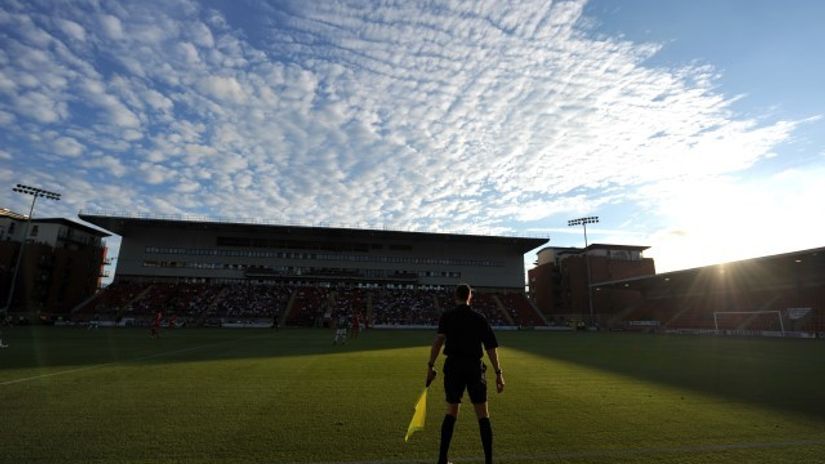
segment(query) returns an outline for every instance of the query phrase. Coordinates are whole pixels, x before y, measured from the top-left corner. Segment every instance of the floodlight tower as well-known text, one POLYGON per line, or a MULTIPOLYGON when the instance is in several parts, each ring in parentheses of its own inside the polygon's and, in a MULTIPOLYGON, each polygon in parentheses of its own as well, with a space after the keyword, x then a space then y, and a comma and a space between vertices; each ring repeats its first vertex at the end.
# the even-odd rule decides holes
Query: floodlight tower
POLYGON ((587 232, 587 224, 599 223, 599 216, 591 216, 589 217, 584 217, 571 220, 568 221, 568 227, 582 225, 584 230, 585 250, 586 271, 587 277, 588 301, 590 316, 590 324, 593 325, 594 321, 594 313, 592 297, 591 278, 591 274, 589 262, 589 256, 586 249, 588 247, 587 232))
POLYGON ((41 197, 46 199, 60 201, 61 194, 21 184, 17 184, 12 190, 15 192, 33 196, 32 200, 28 217, 27 216, 26 224, 16 262, 5 308, 0 311, 0 313, 7 313, 11 308, 17 278, 29 232, 29 228, 37 199, 41 197))

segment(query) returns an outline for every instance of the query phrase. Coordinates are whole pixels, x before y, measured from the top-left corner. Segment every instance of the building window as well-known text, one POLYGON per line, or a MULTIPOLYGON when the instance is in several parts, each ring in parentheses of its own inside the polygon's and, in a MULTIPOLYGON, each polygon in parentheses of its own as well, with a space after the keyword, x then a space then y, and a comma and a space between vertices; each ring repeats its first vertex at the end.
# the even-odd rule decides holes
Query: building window
POLYGON ((30 236, 35 237, 37 236, 39 231, 39 227, 38 225, 34 225, 32 228, 30 235, 30 236))
POLYGON ((16 223, 15 222, 11 222, 9 227, 8 232, 10 235, 14 233, 16 225, 16 223))

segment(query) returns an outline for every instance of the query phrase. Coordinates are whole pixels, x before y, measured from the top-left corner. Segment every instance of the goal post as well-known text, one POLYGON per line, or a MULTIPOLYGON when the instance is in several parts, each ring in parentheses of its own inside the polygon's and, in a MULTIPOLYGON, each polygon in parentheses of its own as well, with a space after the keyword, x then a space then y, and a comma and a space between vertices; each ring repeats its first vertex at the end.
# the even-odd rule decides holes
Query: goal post
POLYGON ((782 316, 781 311, 775 310, 770 311, 717 311, 713 313, 715 330, 718 332, 719 328, 718 316, 721 315, 731 314, 729 315, 738 314, 756 315, 759 314, 776 314, 779 321, 780 330, 783 337, 785 334, 784 324, 782 316))

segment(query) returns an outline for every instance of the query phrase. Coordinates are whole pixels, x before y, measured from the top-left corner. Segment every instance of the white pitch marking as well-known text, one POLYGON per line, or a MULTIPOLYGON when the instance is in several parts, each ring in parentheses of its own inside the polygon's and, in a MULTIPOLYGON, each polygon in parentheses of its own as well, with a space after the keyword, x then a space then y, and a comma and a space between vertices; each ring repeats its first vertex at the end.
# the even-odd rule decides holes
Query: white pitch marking
POLYGON ((60 375, 84 371, 115 364, 115 362, 109 362, 90 366, 45 374, 38 375, 24 378, 1 382, 0 381, 0 386, 15 384, 37 379, 60 375))

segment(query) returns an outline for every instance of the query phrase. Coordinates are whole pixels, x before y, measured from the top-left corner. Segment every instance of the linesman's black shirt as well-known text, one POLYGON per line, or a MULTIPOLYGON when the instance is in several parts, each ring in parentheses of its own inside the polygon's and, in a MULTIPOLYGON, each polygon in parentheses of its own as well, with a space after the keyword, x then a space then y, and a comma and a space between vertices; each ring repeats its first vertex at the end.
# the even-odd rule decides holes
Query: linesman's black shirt
POLYGON ((446 336, 444 355, 458 358, 479 359, 483 357, 482 345, 488 350, 499 346, 493 330, 484 315, 472 310, 469 305, 461 304, 450 310, 443 313, 439 322, 438 333, 446 336))

